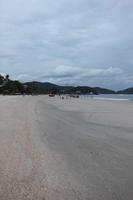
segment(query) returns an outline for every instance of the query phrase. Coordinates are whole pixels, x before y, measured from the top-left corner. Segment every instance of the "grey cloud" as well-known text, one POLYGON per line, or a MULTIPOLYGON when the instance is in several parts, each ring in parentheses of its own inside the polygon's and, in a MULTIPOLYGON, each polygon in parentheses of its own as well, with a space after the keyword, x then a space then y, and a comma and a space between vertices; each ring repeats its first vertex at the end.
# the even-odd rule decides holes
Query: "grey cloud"
POLYGON ((121 76, 122 78, 120 82, 123 81, 123 78, 127 79, 123 72, 120 68, 116 68, 110 67, 105 69, 99 68, 91 68, 89 69, 87 68, 83 70, 82 69, 78 67, 68 66, 59 66, 55 68, 48 71, 43 76, 39 77, 40 79, 40 80, 44 81, 48 80, 49 81, 55 81, 55 78, 58 84, 75 85, 89 85, 96 86, 99 82, 99 84, 103 84, 104 82, 108 82, 108 86, 110 86, 112 82, 112 79, 117 79, 118 75, 119 77, 121 76))
POLYGON ((77 84, 89 84, 107 86, 111 88, 119 88, 133 85, 133 80, 131 75, 133 72, 133 63, 132 59, 133 51, 133 30, 132 26, 133 16, 133 0, 126 0, 128 1, 120 0, 119 1, 113 0, 108 1, 106 0, 98 1, 100 0, 72 0, 60 0, 56 1, 52 0, 47 1, 45 0, 11 0, 0 0, 0 70, 6 73, 10 73, 13 78, 17 77, 21 80, 43 80, 43 78, 54 82, 77 84), (42 79, 42 74, 44 74, 42 79))

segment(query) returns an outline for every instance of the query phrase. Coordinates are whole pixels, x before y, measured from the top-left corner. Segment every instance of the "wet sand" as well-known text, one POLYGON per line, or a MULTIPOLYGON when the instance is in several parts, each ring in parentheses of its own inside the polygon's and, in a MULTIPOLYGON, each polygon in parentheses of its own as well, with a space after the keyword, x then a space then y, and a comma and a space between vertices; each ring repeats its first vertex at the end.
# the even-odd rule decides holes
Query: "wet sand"
POLYGON ((62 100, 58 97, 52 98, 45 96, 6 97, 1 96, 0 99, 0 200, 58 200, 118 200, 132 200, 133 198, 133 144, 133 102, 97 100, 69 99, 62 100))

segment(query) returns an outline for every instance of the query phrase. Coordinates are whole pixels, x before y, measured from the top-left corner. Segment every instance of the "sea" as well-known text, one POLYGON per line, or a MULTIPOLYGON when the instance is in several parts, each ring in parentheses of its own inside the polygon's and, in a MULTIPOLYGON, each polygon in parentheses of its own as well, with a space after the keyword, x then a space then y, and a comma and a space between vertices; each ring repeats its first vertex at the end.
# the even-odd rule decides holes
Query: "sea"
POLYGON ((97 99, 106 100, 110 100, 125 101, 133 101, 133 94, 129 95, 125 94, 102 94, 98 95, 87 95, 86 98, 91 99, 97 99))

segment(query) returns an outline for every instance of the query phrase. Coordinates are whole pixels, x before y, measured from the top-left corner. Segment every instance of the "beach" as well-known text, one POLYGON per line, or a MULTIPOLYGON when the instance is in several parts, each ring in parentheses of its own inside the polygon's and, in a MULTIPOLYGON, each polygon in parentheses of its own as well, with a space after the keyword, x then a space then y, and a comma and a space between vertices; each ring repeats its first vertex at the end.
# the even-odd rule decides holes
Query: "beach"
POLYGON ((65 98, 63 100, 58 96, 51 98, 45 95, 38 96, 0 96, 0 200, 90 200, 133 200, 133 192, 132 188, 133 184, 133 101, 116 101, 108 100, 65 98))

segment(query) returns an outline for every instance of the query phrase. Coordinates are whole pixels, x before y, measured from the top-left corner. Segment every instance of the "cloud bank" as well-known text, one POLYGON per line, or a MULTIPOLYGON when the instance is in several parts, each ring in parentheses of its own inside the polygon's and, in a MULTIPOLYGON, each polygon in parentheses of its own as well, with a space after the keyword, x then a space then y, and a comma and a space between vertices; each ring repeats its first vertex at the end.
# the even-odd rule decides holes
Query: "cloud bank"
POLYGON ((22 81, 38 80, 39 81, 51 81, 55 83, 79 85, 97 85, 114 89, 119 89, 126 87, 133 86, 133 29, 132 25, 133 17, 133 1, 131 0, 123 1, 125 0, 101 0, 103 1, 95 0, 60 0, 56 1, 52 0, 47 1, 45 0, 0 0, 0 71, 11 74, 11 78, 18 78, 22 81))

